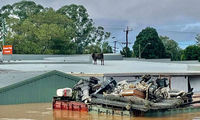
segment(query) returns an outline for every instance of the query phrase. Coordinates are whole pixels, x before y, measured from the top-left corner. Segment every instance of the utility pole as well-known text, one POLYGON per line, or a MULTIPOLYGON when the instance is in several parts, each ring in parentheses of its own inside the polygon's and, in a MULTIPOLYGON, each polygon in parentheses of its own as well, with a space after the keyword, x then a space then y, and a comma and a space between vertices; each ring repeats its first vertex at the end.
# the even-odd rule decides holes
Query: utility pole
MULTIPOLYGON (((117 45, 115 44, 119 41, 115 40, 113 41, 114 45, 113 50, 114 48, 114 53, 116 53, 117 45)), ((115 39, 117 37, 112 37, 112 39, 115 39)))
POLYGON ((114 53, 116 53, 116 45, 117 41, 115 39, 114 44, 114 53))
POLYGON ((128 35, 129 31, 132 31, 132 29, 129 29, 128 25, 125 31, 124 29, 124 31, 126 34, 126 46, 127 48, 129 43, 128 40, 128 35))
POLYGON ((124 31, 126 34, 126 43, 125 41, 126 47, 126 58, 128 55, 127 56, 128 52, 128 50, 127 52, 128 48, 128 43, 129 45, 128 39, 128 35, 129 31, 132 31, 132 29, 129 29, 128 25, 125 31, 124 29, 124 31))
POLYGON ((149 45, 151 45, 151 43, 147 43, 143 49, 141 51, 141 46, 139 42, 139 59, 141 59, 141 54, 144 52, 145 48, 149 45))

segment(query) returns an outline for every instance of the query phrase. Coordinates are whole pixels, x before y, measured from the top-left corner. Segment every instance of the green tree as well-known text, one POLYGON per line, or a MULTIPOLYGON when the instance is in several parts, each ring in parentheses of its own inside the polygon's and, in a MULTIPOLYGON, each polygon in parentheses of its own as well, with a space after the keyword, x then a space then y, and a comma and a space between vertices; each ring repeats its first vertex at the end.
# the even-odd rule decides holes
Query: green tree
POLYGON ((196 45, 192 45, 187 47, 186 47, 184 51, 184 56, 185 60, 198 60, 200 56, 200 47, 196 45))
POLYGON ((162 42, 159 37, 157 32, 156 29, 155 29, 151 27, 148 27, 144 29, 137 35, 136 40, 133 46, 133 49, 136 56, 139 57, 139 50, 141 54, 142 59, 143 58, 148 58, 146 59, 157 58, 162 58, 166 57, 165 54, 166 56, 165 48, 162 42), (140 51, 139 49, 140 47, 140 51))
POLYGON ((93 44, 86 46, 84 50, 84 54, 98 53, 101 53, 101 49, 100 44, 93 44))
POLYGON ((41 42, 40 44, 43 46, 44 50, 44 54, 46 50, 51 49, 53 52, 53 54, 74 54, 75 52, 75 45, 73 41, 72 40, 75 35, 75 31, 73 28, 73 21, 69 19, 69 17, 55 12, 53 9, 46 9, 46 10, 30 17, 30 21, 31 21, 36 24, 39 28, 37 32, 36 31, 37 39, 38 37, 41 42))
POLYGON ((110 37, 110 33, 108 32, 104 32, 104 28, 100 26, 95 28, 93 20, 89 18, 89 13, 88 15, 87 11, 84 6, 80 5, 79 5, 71 4, 73 5, 68 5, 64 6, 58 10, 56 11, 64 15, 70 16, 68 17, 74 21, 75 31, 75 33, 76 35, 74 39, 77 46, 77 53, 79 54, 83 53, 84 49, 89 45, 95 43, 101 42, 101 41, 106 39, 110 37))
POLYGON ((29 53, 36 54, 71 54, 75 53, 75 48, 74 50, 75 44, 71 40, 74 36, 72 35, 76 35, 73 32, 72 22, 67 16, 56 13, 53 9, 49 9, 47 10, 39 13, 28 17, 26 20, 24 20, 18 24, 13 24, 11 28, 12 28, 12 31, 7 38, 8 43, 13 45, 14 47, 14 53, 20 53, 31 54, 29 53), (14 31, 15 34, 11 35, 14 31))
POLYGON ((198 61, 200 62, 200 57, 198 57, 198 61))
POLYGON ((13 7, 10 5, 7 5, 3 6, 0 10, 0 17, 5 18, 9 18, 7 17, 13 13, 13 7))
POLYGON ((112 48, 109 44, 108 42, 103 42, 102 47, 103 53, 113 53, 112 48))
POLYGON ((18 2, 13 4, 12 6, 13 12, 12 14, 16 15, 21 19, 25 19, 29 16, 36 14, 40 12, 44 9, 43 6, 38 4, 38 6, 35 2, 31 1, 23 1, 25 0, 18 2))
POLYGON ((121 55, 122 55, 126 57, 131 57, 132 56, 132 52, 129 47, 125 47, 120 51, 121 55))
POLYGON ((196 38, 197 45, 199 45, 200 47, 200 34, 197 34, 195 38, 196 38))
POLYGON ((166 36, 160 36, 160 38, 162 41, 165 47, 166 55, 166 57, 170 57, 172 61, 173 60, 180 60, 181 58, 181 48, 179 47, 177 42, 173 40, 166 36))
POLYGON ((100 43, 100 42, 96 44, 93 44, 86 46, 84 50, 84 54, 99 53, 113 53, 112 48, 109 44, 110 43, 106 42, 100 43))
MULTIPOLYGON (((89 18, 87 11, 83 6, 79 5, 73 5, 75 4, 65 6, 56 11, 52 8, 46 8, 32 1, 22 1, 12 4, 14 5, 9 5, 3 6, 0 10, 0 17, 6 18, 7 25, 8 29, 6 40, 6 44, 10 44, 13 45, 13 52, 23 54, 23 53, 30 54, 69 54, 82 53, 87 50, 93 46, 97 48, 101 53, 102 45, 102 40, 107 39, 110 35, 110 33, 106 32, 103 27, 99 26, 100 27, 95 27, 93 20, 89 18)), ((110 52, 110 47, 107 43, 103 45, 105 52, 110 52)))

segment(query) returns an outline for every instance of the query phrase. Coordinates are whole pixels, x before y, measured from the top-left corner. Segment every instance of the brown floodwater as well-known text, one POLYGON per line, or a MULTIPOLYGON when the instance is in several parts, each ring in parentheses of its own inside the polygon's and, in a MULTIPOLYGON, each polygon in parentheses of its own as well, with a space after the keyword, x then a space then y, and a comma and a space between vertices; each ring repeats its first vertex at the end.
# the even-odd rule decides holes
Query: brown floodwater
POLYGON ((51 104, 49 103, 44 103, 40 104, 31 104, 11 105, 4 105, 0 106, 0 120, 153 120, 151 119, 158 120, 200 120, 200 112, 187 113, 181 114, 170 115, 166 116, 152 117, 136 117, 120 116, 116 116, 100 114, 83 112, 66 111, 62 110, 52 110, 51 104))

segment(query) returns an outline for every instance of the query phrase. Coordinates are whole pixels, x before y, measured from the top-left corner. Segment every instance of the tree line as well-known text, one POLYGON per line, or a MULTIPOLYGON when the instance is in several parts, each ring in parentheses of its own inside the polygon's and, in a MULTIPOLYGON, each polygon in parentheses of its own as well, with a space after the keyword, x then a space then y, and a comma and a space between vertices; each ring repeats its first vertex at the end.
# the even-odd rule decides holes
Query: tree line
POLYGON ((32 1, 23 1, 12 4, 14 5, 7 5, 3 6, 0 10, 0 18, 6 19, 6 26, 7 32, 5 42, 5 44, 13 45, 13 53, 18 54, 81 54, 86 53, 101 52, 108 53, 112 52, 112 48, 105 40, 109 38, 111 33, 105 32, 104 28, 100 26, 96 27, 93 21, 89 16, 84 6, 72 4, 73 5, 66 5, 55 11, 53 8, 46 8, 32 1))
POLYGON ((191 45, 187 47, 184 49, 182 49, 179 47, 177 42, 173 40, 166 36, 159 36, 156 30, 157 29, 155 29, 151 27, 146 27, 148 28, 143 29, 137 36, 133 46, 132 49, 124 47, 122 51, 121 50, 121 54, 127 57, 134 57, 150 59, 165 58, 171 58, 171 60, 177 60, 175 61, 182 60, 199 60, 200 62, 200 35, 198 35, 196 36, 197 44, 195 45, 191 45))
MULTIPOLYGON (((52 8, 44 7, 32 1, 20 1, 22 2, 17 2, 12 5, 7 5, 3 6, 0 10, 0 18, 5 19, 6 23, 6 28, 7 32, 5 40, 5 44, 9 45, 13 45, 13 53, 16 54, 80 54, 101 53, 99 52, 108 53, 113 53, 112 48, 106 40, 111 36, 111 32, 106 32, 102 26, 98 26, 96 27, 94 22, 89 16, 85 7, 81 5, 77 5, 73 4, 64 6, 57 10, 55 10, 52 8)), ((134 44, 131 49, 125 47, 119 52, 126 57, 136 57, 149 59, 164 58, 171 58, 171 60, 195 60, 200 59, 200 35, 196 36, 197 41, 196 45, 189 46, 183 50, 179 47, 177 42, 173 40, 166 36, 159 36, 156 30, 151 27, 147 27, 140 32, 137 36, 134 44)), ((0 32, 2 33, 2 21, 0 21, 0 32)), ((0 36, 2 39, 2 34, 0 36)))

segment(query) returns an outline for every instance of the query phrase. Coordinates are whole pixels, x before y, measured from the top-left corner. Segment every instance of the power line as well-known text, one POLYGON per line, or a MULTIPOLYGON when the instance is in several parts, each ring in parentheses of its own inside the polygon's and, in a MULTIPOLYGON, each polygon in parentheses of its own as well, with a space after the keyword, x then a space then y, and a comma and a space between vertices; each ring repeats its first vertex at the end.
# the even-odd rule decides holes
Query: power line
POLYGON ((114 53, 116 53, 116 45, 117 41, 115 39, 114 44, 114 53))
POLYGON ((105 28, 109 28, 118 29, 124 29, 125 26, 115 25, 94 25, 97 26, 101 26, 105 28))
MULTIPOLYGON (((196 34, 200 33, 200 31, 179 31, 171 30, 157 29, 159 31, 171 32, 178 33, 187 33, 196 34)), ((105 28, 118 29, 124 29, 125 26, 119 25, 98 25, 104 27, 105 28)), ((155 26, 155 28, 156 28, 156 27, 155 26)))

